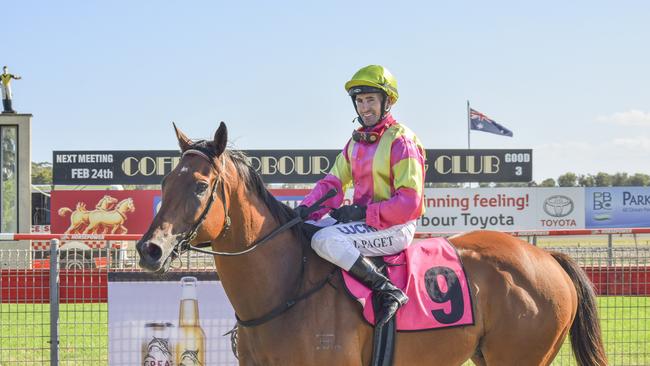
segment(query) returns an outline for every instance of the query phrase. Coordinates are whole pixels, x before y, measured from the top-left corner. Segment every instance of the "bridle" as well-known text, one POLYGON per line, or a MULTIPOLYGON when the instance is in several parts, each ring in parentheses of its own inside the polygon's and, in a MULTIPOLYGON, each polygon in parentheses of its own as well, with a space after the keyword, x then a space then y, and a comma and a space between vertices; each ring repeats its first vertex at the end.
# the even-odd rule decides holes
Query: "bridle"
MULTIPOLYGON (((190 230, 186 232, 181 240, 177 242, 172 251, 176 256, 180 256, 189 250, 211 255, 226 256, 237 256, 249 253, 257 249, 263 244, 268 242, 274 237, 284 231, 296 225, 302 221, 301 217, 296 217, 275 229, 270 233, 266 235, 252 244, 245 250, 234 252, 225 252, 209 250, 203 248, 211 245, 210 241, 203 242, 192 245, 191 243, 196 237, 199 229, 205 220, 215 200, 217 193, 217 187, 220 185, 221 200, 223 204, 224 214, 224 224, 220 236, 229 230, 232 222, 228 212, 228 208, 226 201, 225 185, 220 177, 217 177, 212 187, 211 192, 206 205, 199 218, 195 221, 190 230)), ((194 149, 190 149, 183 152, 181 158, 187 155, 196 155, 210 162, 213 168, 217 170, 214 160, 202 151, 194 149)), ((226 164, 222 162, 222 167, 226 164)))
MULTIPOLYGON (((202 247, 211 246, 211 241, 199 243, 192 245, 191 243, 196 237, 199 229, 205 220, 218 192, 218 186, 222 187, 220 191, 224 210, 224 225, 219 237, 229 230, 231 222, 226 201, 225 184, 218 175, 212 187, 206 206, 199 217, 192 226, 175 245, 171 251, 177 258, 189 250, 211 255, 224 256, 238 256, 247 254, 257 249, 282 232, 302 222, 302 217, 296 217, 276 228, 271 232, 253 243, 245 250, 234 252, 225 252, 209 250, 202 247)), ((236 315, 237 324, 231 333, 239 326, 246 327, 252 327, 266 323, 290 309, 297 303, 309 297, 324 287, 331 279, 336 271, 335 265, 333 270, 323 279, 307 291, 286 301, 260 317, 246 321, 242 320, 236 315)), ((219 170, 214 160, 208 154, 196 149, 188 149, 182 153, 181 159, 188 155, 196 155, 208 161, 217 173, 219 170)), ((306 210, 306 214, 319 210, 322 203, 337 194, 336 190, 331 190, 306 210)), ((304 253, 304 245, 302 245, 301 268, 298 283, 295 293, 299 292, 303 280, 307 258, 304 253)), ((222 158, 222 169, 226 163, 222 158)))

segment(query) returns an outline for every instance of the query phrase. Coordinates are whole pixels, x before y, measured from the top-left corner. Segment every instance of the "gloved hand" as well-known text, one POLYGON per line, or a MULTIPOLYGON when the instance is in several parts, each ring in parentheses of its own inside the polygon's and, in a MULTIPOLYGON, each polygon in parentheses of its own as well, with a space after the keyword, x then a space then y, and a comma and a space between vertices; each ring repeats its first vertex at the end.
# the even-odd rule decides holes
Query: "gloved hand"
POLYGON ((297 217, 299 217, 303 220, 307 219, 307 218, 309 214, 307 211, 308 207, 304 205, 300 205, 296 207, 293 210, 297 217))
POLYGON ((360 221, 366 218, 366 207, 354 204, 352 205, 345 205, 333 210, 329 215, 341 223, 346 223, 354 221, 360 221))

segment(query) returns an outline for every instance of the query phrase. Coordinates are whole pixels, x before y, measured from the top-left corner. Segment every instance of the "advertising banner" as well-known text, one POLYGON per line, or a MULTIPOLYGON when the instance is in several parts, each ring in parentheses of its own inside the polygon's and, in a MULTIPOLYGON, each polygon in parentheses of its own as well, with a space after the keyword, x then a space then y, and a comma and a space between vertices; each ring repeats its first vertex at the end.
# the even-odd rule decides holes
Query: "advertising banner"
MULTIPOLYGON (((53 151, 53 184, 58 185, 152 184, 160 184, 162 178, 174 168, 180 160, 180 153, 176 150, 161 150, 157 151, 53 151)), ((450 182, 528 182, 532 180, 532 150, 528 149, 500 150, 492 149, 427 149, 426 176, 424 181, 433 183, 450 182)), ((244 150, 251 165, 262 178, 265 183, 313 183, 322 178, 331 169, 340 150, 244 150)))
POLYGON ((425 202, 426 212, 418 221, 418 232, 454 232, 484 229, 505 231, 524 230, 572 229, 584 227, 583 193, 581 189, 573 188, 481 188, 477 189, 425 189, 425 202))
POLYGON ((585 189, 586 215, 586 222, 587 228, 621 228, 650 227, 650 187, 591 187, 585 189))
MULTIPOLYGON (((508 231, 578 229, 589 227, 639 227, 650 226, 650 222, 641 214, 650 210, 650 203, 644 200, 650 193, 650 189, 627 188, 619 192, 604 189, 602 196, 597 193, 585 193, 585 188, 530 188, 426 188, 424 194, 425 214, 418 219, 417 232, 457 232, 484 229, 508 231), (588 206, 587 215, 590 226, 585 226, 585 198, 588 206), (605 214, 623 221, 604 221, 605 214)), ((140 191, 52 191, 52 233, 81 233, 92 234, 113 233, 143 234, 151 223, 156 211, 160 206, 160 191, 155 190, 140 191)), ((270 189, 271 193, 280 201, 291 207, 296 207, 308 193, 309 189, 270 189)), ((353 190, 347 190, 343 204, 351 204, 353 190)))
MULTIPOLYGON (((424 202, 426 210, 424 215, 418 219, 417 232, 458 232, 483 229, 509 231, 528 230, 578 229, 585 227, 584 203, 584 188, 544 188, 536 187, 534 188, 477 188, 473 189, 451 188, 447 189, 437 188, 425 188, 424 202)), ((271 190, 276 197, 291 207, 296 207, 310 190, 271 190)), ((344 204, 351 204, 353 190, 347 190, 344 204)))
POLYGON ((528 189, 535 194, 535 219, 537 224, 534 228, 542 230, 585 229, 585 212, 584 189, 580 187, 564 188, 551 188, 537 187, 528 189))
POLYGON ((156 206, 160 199, 160 190, 97 190, 79 191, 53 190, 51 194, 51 227, 52 233, 71 234, 143 234, 147 230, 153 219, 156 206))
POLYGON ((174 168, 180 160, 180 154, 178 150, 143 151, 123 151, 53 151, 53 185, 95 185, 118 184, 160 184, 162 178, 174 168))
POLYGON ((223 335, 232 329, 236 321, 234 312, 214 272, 203 272, 187 273, 171 272, 162 277, 155 277, 147 273, 137 272, 109 272, 108 277, 108 310, 109 366, 130 366, 134 365, 155 366, 194 365, 236 365, 237 361, 231 350, 230 337, 223 335))

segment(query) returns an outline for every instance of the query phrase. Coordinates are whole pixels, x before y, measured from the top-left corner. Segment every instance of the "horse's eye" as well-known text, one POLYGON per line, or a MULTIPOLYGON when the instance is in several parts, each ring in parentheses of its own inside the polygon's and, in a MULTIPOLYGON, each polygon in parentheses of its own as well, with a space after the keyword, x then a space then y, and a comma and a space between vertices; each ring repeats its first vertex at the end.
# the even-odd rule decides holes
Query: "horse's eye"
POLYGON ((209 185, 207 182, 199 181, 201 182, 197 182, 196 188, 196 192, 197 194, 201 194, 205 192, 208 189, 209 185))

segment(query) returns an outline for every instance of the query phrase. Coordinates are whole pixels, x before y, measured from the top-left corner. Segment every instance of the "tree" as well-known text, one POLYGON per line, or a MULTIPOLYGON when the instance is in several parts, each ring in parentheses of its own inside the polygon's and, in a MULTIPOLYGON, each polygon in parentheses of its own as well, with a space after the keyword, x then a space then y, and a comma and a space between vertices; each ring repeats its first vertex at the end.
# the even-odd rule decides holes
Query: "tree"
POLYGON ((48 162, 31 162, 31 168, 32 184, 45 184, 52 185, 52 164, 48 162))
POLYGON ((618 172, 611 176, 612 177, 612 181, 611 182, 612 186, 629 186, 629 178, 627 173, 618 172))
POLYGON ((635 173, 633 176, 629 177, 629 182, 631 186, 646 186, 650 185, 650 175, 645 174, 641 173, 635 173))
POLYGON ((544 180, 538 185, 541 187, 555 187, 556 185, 556 183, 554 179, 552 178, 548 178, 544 180))
POLYGON ((580 175, 578 178, 578 185, 582 187, 591 187, 595 186, 595 184, 596 180, 594 176, 590 174, 586 174, 588 175, 580 175))
POLYGON ((607 173, 602 172, 598 172, 594 177, 595 181, 595 186, 600 187, 608 187, 612 185, 612 180, 611 176, 607 173))
POLYGON ((568 172, 558 177, 558 185, 561 187, 575 187, 577 184, 577 179, 578 179, 576 174, 571 172, 568 172))

